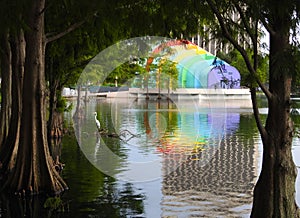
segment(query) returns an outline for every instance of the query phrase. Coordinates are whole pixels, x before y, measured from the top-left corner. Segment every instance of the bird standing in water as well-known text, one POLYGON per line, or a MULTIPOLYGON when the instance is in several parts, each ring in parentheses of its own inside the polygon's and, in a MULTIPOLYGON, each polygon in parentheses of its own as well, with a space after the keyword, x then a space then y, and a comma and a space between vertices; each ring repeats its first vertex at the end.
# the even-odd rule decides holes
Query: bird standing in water
POLYGON ((98 129, 99 131, 101 127, 100 122, 97 118, 97 112, 94 112, 96 125, 98 129))

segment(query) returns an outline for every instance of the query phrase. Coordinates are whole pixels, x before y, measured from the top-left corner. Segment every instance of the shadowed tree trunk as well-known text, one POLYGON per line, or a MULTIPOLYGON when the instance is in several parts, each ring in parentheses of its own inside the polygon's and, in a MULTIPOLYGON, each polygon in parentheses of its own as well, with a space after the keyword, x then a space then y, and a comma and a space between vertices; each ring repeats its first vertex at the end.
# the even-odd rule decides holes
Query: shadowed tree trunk
POLYGON ((57 109, 57 90, 59 90, 59 88, 56 81, 55 81, 50 85, 49 96, 49 117, 47 125, 47 130, 48 142, 50 142, 52 138, 58 138, 63 136, 62 127, 63 129, 62 113, 58 112, 57 109))
POLYGON ((45 56, 44 19, 44 14, 45 0, 32 1, 27 14, 25 14, 27 24, 30 29, 25 33, 26 49, 26 53, 24 73, 24 80, 22 98, 22 113, 20 131, 20 135, 16 159, 12 170, 8 175, 4 187, 14 192, 24 192, 30 194, 35 194, 45 192, 52 194, 60 193, 68 187, 55 169, 54 162, 50 155, 47 141, 46 120, 46 102, 45 87, 44 60, 45 56))
POLYGON ((16 157, 19 140, 21 115, 21 100, 22 86, 23 82, 22 82, 24 70, 25 52, 25 42, 24 35, 21 29, 20 32, 15 34, 15 35, 10 37, 10 43, 12 58, 10 63, 12 70, 13 74, 12 75, 12 81, 11 92, 10 94, 12 98, 11 117, 9 125, 9 131, 6 139, 3 143, 3 147, 0 150, 0 159, 3 165, 0 167, 1 171, 7 171, 3 173, 9 173, 14 166, 16 157))
POLYGON ((0 149, 2 144, 5 140, 8 133, 10 117, 11 97, 12 74, 11 63, 11 50, 9 42, 9 35, 7 31, 1 38, 0 38, 2 51, 1 54, 1 76, 2 80, 1 85, 1 93, 2 101, 1 99, 0 121, 0 149))
POLYGON ((58 93, 60 96, 60 94, 62 87, 60 83, 62 77, 55 72, 57 70, 53 58, 50 57, 46 59, 47 63, 48 70, 47 68, 47 79, 49 83, 49 113, 47 125, 47 132, 49 147, 51 147, 51 143, 52 138, 58 138, 63 136, 62 130, 63 126, 62 117, 62 113, 58 112, 57 108, 58 100, 58 93))

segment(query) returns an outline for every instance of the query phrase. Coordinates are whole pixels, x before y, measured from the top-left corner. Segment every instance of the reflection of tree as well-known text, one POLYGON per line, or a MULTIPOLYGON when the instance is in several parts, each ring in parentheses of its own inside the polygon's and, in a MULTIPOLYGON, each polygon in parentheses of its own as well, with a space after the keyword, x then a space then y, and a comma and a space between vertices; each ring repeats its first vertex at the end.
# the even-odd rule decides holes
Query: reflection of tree
MULTIPOLYGON (((171 110, 177 107, 176 106, 175 104, 169 101, 152 101, 144 101, 143 104, 142 108, 144 109, 143 116, 143 120, 142 124, 145 125, 141 128, 145 129, 146 133, 149 137, 153 137, 151 135, 153 130, 151 128, 149 117, 154 113, 156 114, 157 119, 159 119, 158 115, 160 115, 166 119, 166 127, 162 136, 163 137, 166 135, 172 135, 173 132, 178 123, 178 118, 177 113, 173 113, 175 112, 171 110), (149 109, 155 109, 155 112, 150 113, 149 114, 149 109), (160 110, 162 109, 167 109, 165 110, 160 110)), ((157 120, 156 123, 156 127, 159 131, 161 129, 159 120, 157 120)))
MULTIPOLYGON (((63 142, 62 160, 66 163, 66 167, 63 172, 63 176, 68 182, 70 189, 59 200, 61 205, 57 211, 53 211, 51 205, 47 204, 47 208, 45 208, 45 203, 47 199, 41 196, 33 196, 25 199, 15 195, 6 195, 2 193, 0 196, 0 217, 30 217, 35 218, 46 217, 88 217, 92 216, 101 217, 120 217, 133 216, 143 214, 144 209, 143 202, 145 198, 142 194, 136 192, 130 183, 122 185, 118 185, 113 178, 105 175, 92 166, 82 153, 77 145, 76 140, 74 135, 64 135, 63 142), (62 210, 64 206, 64 212, 62 210)), ((61 146, 54 148, 53 153, 60 153, 61 146)))
POLYGON ((95 200, 93 206, 90 208, 94 209, 93 215, 100 215, 100 217, 129 217, 137 215, 142 215, 144 211, 143 199, 144 201, 145 197, 141 194, 136 194, 132 187, 131 183, 127 183, 121 186, 120 189, 116 188, 111 182, 106 188, 105 192, 95 200))
POLYGON ((37 218, 44 217, 47 212, 47 210, 43 208, 43 203, 45 200, 43 197, 39 196, 32 196, 28 198, 20 198, 19 196, 15 195, 7 195, 3 193, 0 196, 0 217, 28 217, 37 218))
POLYGON ((174 128, 176 128, 178 124, 178 117, 177 112, 172 111, 172 109, 176 109, 176 105, 172 102, 168 101, 167 104, 168 112, 167 110, 168 120, 167 118, 168 124, 166 130, 166 132, 173 132, 174 130, 174 128))
POLYGON ((69 216, 80 217, 96 216, 103 217, 126 217, 126 215, 134 215, 143 213, 143 202, 144 196, 140 194, 136 194, 131 184, 126 184, 121 186, 116 183, 115 179, 104 174, 91 165, 89 161, 85 157, 78 146, 76 146, 76 140, 74 136, 65 136, 63 140, 63 148, 62 158, 66 164, 66 168, 63 172, 65 178, 70 186, 70 190, 63 195, 63 199, 72 199, 69 205, 70 209, 68 213, 69 216))
POLYGON ((149 105, 149 101, 146 101, 143 108, 144 108, 145 111, 144 111, 143 115, 144 119, 144 123, 146 131, 146 133, 147 135, 151 133, 151 129, 149 121, 149 114, 148 109, 149 105))
MULTIPOLYGON (((83 113, 80 117, 74 116, 75 134, 81 149, 87 158, 93 165, 98 167, 98 169, 105 164, 108 168, 111 176, 119 172, 118 170, 122 165, 126 158, 126 153, 122 149, 120 145, 121 141, 119 137, 102 137, 97 140, 97 137, 100 137, 95 124, 93 112, 97 111, 99 116, 98 117, 101 124, 101 128, 107 129, 110 132, 115 132, 114 125, 112 121, 112 111, 113 113, 112 105, 108 102, 103 103, 99 108, 95 102, 92 104, 87 104, 84 111, 82 110, 83 113), (104 149, 108 150, 113 153, 120 158, 112 158, 103 151, 104 149)), ((118 128, 118 125, 115 127, 118 128)))
POLYGON ((91 201, 97 197, 102 192, 102 188, 104 185, 104 177, 102 173, 92 166, 82 153, 79 146, 77 144, 76 139, 74 135, 66 135, 63 139, 63 145, 62 160, 65 162, 66 166, 63 171, 63 175, 70 183, 70 190, 64 194, 64 198, 71 199, 76 202, 82 202, 91 201))
MULTIPOLYGON (((9 195, 5 193, 0 193, 0 217, 31 217, 36 218, 45 217, 45 214, 47 214, 47 217, 51 217, 52 212, 58 212, 53 210, 53 208, 45 208, 44 202, 47 200, 45 195, 25 197, 22 195, 26 193, 21 193, 18 195, 9 195)), ((61 152, 62 146, 62 142, 61 138, 52 138, 49 144, 50 154, 53 157, 55 169, 59 172, 61 172, 63 168, 63 164, 60 161, 61 152)), ((60 205, 54 205, 61 210, 65 205, 64 201, 60 201, 60 205)), ((58 195, 55 199, 61 199, 58 195)))
MULTIPOLYGON (((95 111, 97 111, 100 116, 99 115, 99 120, 101 124, 101 127, 106 130, 110 133, 120 133, 120 124, 122 123, 119 123, 120 117, 119 118, 120 115, 118 107, 117 102, 111 103, 113 102, 106 101, 105 102, 101 102, 101 105, 97 104, 95 111)), ((120 138, 116 137, 103 137, 101 138, 106 146, 113 152, 117 155, 125 159, 126 155, 122 150, 121 147, 121 142, 120 138)))
MULTIPOLYGON (((253 118, 252 114, 249 113, 248 116, 246 114, 242 116, 240 116, 240 119, 239 126, 236 131, 235 131, 237 135, 243 135, 243 137, 239 140, 243 140, 242 143, 242 145, 247 145, 247 143, 248 141, 253 139, 254 136, 258 135, 258 131, 255 129, 256 125, 255 121, 253 118)), ((262 118, 265 115, 261 115, 262 118)))

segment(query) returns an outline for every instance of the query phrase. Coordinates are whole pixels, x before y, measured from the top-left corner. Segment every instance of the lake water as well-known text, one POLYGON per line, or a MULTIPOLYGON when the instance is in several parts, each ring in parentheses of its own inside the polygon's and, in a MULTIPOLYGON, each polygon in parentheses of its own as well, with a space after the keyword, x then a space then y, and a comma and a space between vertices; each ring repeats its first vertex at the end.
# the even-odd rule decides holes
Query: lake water
MULTIPOLYGON (((92 99, 84 108, 82 117, 73 121, 71 112, 65 114, 66 125, 73 127, 74 122, 74 132, 69 132, 63 139, 56 152, 61 155, 61 161, 66 164, 63 175, 70 188, 62 197, 65 212, 46 211, 50 217, 177 217, 249 217, 252 201, 252 191, 260 171, 261 161, 261 142, 252 113, 249 102, 233 102, 215 101, 203 102, 187 101, 175 102, 159 101, 99 99, 92 99), (107 130, 107 134, 101 135, 97 131, 93 114, 96 110, 103 129, 107 130), (106 136, 114 132, 118 133, 119 138, 114 136, 110 137, 106 136)), ((293 152, 296 165, 300 167, 300 139, 294 139, 293 152)), ((9 213, 7 205, 14 200, 3 198, 0 202, 0 218, 9 213)), ((44 213, 42 200, 37 200, 36 217, 44 213)), ((300 182, 298 176, 296 198, 300 204, 300 182)), ((300 124, 299 117, 294 117, 297 129, 300 124)))

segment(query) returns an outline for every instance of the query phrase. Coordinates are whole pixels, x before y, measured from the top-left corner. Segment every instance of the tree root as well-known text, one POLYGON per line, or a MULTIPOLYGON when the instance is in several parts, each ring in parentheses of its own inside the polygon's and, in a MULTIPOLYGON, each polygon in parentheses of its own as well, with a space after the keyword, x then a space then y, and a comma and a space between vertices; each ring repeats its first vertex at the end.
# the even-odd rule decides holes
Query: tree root
POLYGON ((55 161, 53 162, 55 170, 59 173, 61 173, 63 169, 65 166, 65 164, 61 163, 59 160, 59 156, 57 156, 55 161))

